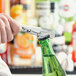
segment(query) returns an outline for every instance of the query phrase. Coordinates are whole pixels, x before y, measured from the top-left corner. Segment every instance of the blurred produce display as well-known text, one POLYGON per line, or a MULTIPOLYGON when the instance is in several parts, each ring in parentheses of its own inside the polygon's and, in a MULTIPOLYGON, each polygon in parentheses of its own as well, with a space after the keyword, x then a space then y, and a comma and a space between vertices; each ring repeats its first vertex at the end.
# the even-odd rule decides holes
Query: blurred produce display
MULTIPOLYGON (((13 39, 13 43, 9 43, 9 47, 8 53, 10 54, 8 54, 10 57, 10 61, 7 63, 10 65, 14 65, 21 66, 25 65, 29 66, 34 65, 35 61, 35 52, 36 44, 36 40, 35 36, 25 33, 22 32, 16 35, 15 36, 14 41, 13 39), (12 49, 13 47, 14 50, 13 51, 12 49), (12 47, 11 49, 11 46, 10 45, 12 45, 12 47), (12 52, 10 51, 12 50, 12 52)), ((29 25, 34 26, 30 23, 29 23, 30 21, 34 16, 33 12, 31 12, 35 10, 33 8, 31 2, 34 4, 35 2, 30 1, 32 0, 16 0, 12 1, 12 0, 10 2, 10 14, 12 18, 16 20, 20 23, 25 24, 23 25, 27 25, 31 24, 29 25)))
MULTIPOLYGON (((56 30, 55 31, 55 38, 51 39, 51 43, 54 51, 60 63, 66 72, 67 71, 71 71, 69 72, 76 71, 76 9, 76 0, 0 0, 0 13, 5 13, 9 15, 19 23, 22 24, 30 26, 39 27, 50 29, 56 30)), ((38 40, 36 36, 32 35, 22 32, 21 32, 14 36, 14 40, 10 42, 3 44, 0 45, 0 50, 5 53, 1 54, 3 59, 8 65, 12 66, 16 66, 35 67, 41 67, 42 65, 42 57, 41 48, 39 44, 38 40)))

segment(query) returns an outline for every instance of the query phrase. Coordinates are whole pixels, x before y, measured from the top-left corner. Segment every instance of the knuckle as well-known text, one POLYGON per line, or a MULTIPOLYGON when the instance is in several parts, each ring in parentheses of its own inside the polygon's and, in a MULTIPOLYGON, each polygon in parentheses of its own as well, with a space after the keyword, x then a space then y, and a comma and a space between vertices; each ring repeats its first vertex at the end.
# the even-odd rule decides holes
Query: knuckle
POLYGON ((0 16, 1 21, 2 19, 1 25, 4 21, 5 27, 7 29, 9 29, 9 23, 8 19, 4 16, 0 16))
POLYGON ((21 30, 21 28, 17 23, 16 27, 17 25, 16 29, 17 27, 17 32, 20 32, 21 30))
POLYGON ((1 18, 2 20, 5 24, 8 24, 8 19, 4 16, 0 16, 0 20, 1 18))
POLYGON ((12 36, 8 38, 8 42, 13 40, 13 36, 12 36))
POLYGON ((21 31, 21 28, 17 26, 16 27, 14 30, 13 28, 14 34, 16 34, 21 31))
POLYGON ((3 16, 5 16, 8 20, 9 21, 13 20, 12 19, 11 17, 4 13, 3 12, 3 16))
POLYGON ((0 16, 3 16, 7 18, 8 15, 5 13, 1 13, 0 16))
POLYGON ((4 20, 5 22, 7 19, 4 15, 0 15, 0 18, 4 20))

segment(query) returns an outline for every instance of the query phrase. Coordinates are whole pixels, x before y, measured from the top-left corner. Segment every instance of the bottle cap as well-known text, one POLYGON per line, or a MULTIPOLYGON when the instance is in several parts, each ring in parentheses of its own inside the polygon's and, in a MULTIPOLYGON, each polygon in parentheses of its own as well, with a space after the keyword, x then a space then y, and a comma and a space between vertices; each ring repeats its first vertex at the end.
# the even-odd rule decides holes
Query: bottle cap
POLYGON ((39 41, 44 40, 51 37, 49 36, 51 35, 45 35, 47 36, 39 37, 38 36, 39 41))
POLYGON ((55 7, 55 3, 53 1, 51 4, 51 12, 54 12, 55 7))

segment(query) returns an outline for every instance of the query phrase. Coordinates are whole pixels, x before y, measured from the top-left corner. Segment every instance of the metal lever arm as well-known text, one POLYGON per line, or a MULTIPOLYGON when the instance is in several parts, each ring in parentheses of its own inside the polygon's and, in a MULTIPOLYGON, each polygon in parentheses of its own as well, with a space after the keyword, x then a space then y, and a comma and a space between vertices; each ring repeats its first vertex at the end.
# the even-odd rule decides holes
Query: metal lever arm
POLYGON ((55 34, 53 30, 51 30, 43 28, 38 27, 34 27, 27 25, 22 25, 21 24, 22 28, 21 32, 25 32, 30 34, 37 35, 39 37, 43 37, 47 35, 50 35, 50 38, 54 38, 55 36, 55 34))

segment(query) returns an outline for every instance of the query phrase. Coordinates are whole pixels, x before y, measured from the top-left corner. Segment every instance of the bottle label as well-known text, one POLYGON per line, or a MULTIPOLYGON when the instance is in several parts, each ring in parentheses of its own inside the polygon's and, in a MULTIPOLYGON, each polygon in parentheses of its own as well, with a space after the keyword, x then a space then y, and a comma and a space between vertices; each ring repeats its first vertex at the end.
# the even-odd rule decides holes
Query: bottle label
POLYGON ((36 14, 41 15, 48 15, 50 12, 50 1, 44 1, 40 2, 37 2, 36 5, 36 10, 37 8, 36 12, 37 10, 36 14))
POLYGON ((68 1, 64 0, 61 0, 59 5, 59 9, 60 11, 59 12, 60 16, 65 17, 70 17, 74 16, 76 11, 75 12, 76 6, 75 1, 73 0, 66 0, 68 1))
POLYGON ((21 4, 23 5, 24 10, 26 10, 26 11, 31 9, 31 0, 21 0, 21 4))
POLYGON ((50 28, 50 24, 51 26, 50 21, 50 1, 40 1, 42 2, 38 2, 36 3, 36 7, 37 11, 36 9, 36 14, 38 21, 39 26, 45 28, 50 28))
MULTIPOLYGON (((10 61, 11 59, 10 64, 19 65, 27 65, 25 64, 32 65, 30 64, 31 62, 32 56, 35 55, 36 40, 36 37, 27 33, 20 32, 22 33, 19 33, 15 36, 13 45, 11 46, 10 47, 11 43, 9 46, 11 50, 9 50, 9 53, 12 49, 12 52, 8 54, 10 55, 10 61), (21 62, 22 63, 19 62, 20 60, 21 62), (13 51, 14 49, 14 53, 13 51)), ((11 17, 14 19, 18 22, 25 25, 28 25, 30 20, 31 20, 31 15, 32 17, 31 13, 32 15, 32 4, 31 0, 20 0, 20 4, 18 4, 18 3, 13 5, 12 7, 11 5, 11 11, 10 9, 11 13, 11 17)), ((31 23, 30 24, 31 26, 31 23)))

